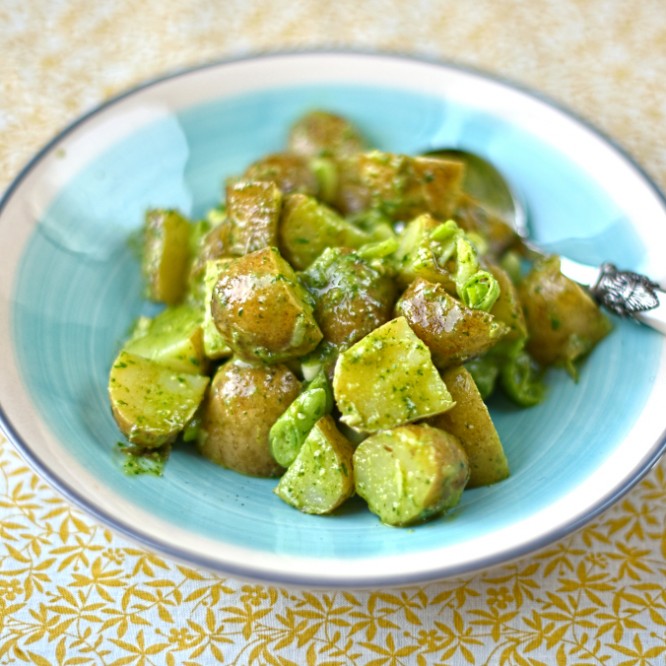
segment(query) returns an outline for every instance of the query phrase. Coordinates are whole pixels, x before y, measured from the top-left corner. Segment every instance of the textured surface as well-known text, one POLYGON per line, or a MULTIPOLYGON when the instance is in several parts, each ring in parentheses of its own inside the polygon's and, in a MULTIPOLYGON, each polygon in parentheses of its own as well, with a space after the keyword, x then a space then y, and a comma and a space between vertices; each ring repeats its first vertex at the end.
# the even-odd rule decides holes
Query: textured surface
MULTIPOLYGON (((633 492, 584 530, 519 563, 460 580, 407 589, 329 594, 266 588, 189 569, 140 551, 72 509, 28 470, 5 440, 0 441, 0 663, 184 663, 409 664, 456 663, 662 664, 666 653, 666 466, 662 462, 633 492)), ((253 3, 225 2, 222 10, 207 2, 116 3, 95 7, 83 2, 9 2, 0 7, 0 38, 4 47, 0 70, 0 188, 6 185, 37 148, 77 114, 142 79, 191 64, 257 51, 332 46, 410 52, 476 66, 543 91, 597 125, 635 156, 662 188, 666 188, 666 98, 662 90, 666 71, 666 6, 659 0, 637 3, 615 1, 518 3, 394 2, 338 3, 299 2, 253 3)))
POLYGON ((402 589, 325 593, 258 586, 197 571, 137 549, 72 509, 23 465, 15 452, 4 441, 0 453, 0 499, 3 551, 0 555, 0 663, 75 664, 299 664, 379 665, 442 664, 662 664, 666 651, 665 538, 666 470, 663 464, 625 499, 580 533, 516 564, 458 580, 402 589))

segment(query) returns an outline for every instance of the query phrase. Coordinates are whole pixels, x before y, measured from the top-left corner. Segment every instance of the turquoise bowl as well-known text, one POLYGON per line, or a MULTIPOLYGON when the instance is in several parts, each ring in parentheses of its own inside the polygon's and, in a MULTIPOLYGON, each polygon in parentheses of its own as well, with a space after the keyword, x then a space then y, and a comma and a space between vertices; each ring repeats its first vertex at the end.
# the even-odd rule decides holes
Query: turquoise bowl
POLYGON ((524 411, 496 399, 490 406, 512 468, 511 478, 493 486, 466 491, 460 505, 446 517, 409 529, 387 528, 354 499, 333 517, 302 515, 279 501, 272 492, 276 481, 243 477, 205 461, 192 449, 177 447, 162 477, 123 475, 115 445, 120 436, 110 412, 106 389, 109 367, 133 321, 146 310, 137 262, 127 241, 150 206, 175 207, 196 218, 221 200, 223 180, 262 155, 283 148, 288 126, 305 111, 322 107, 350 117, 380 149, 409 153, 445 146, 468 148, 488 157, 505 173, 527 202, 534 237, 548 248, 591 263, 606 260, 665 279, 666 202, 655 186, 629 157, 591 126, 539 95, 477 72, 449 65, 396 56, 346 53, 302 53, 269 55, 214 64, 152 81, 103 104, 72 124, 41 151, 10 186, 0 205, 0 364, 0 414, 4 431, 33 468, 70 500, 104 524, 146 547, 184 562, 234 576, 278 584, 334 588, 399 585, 471 573, 523 556, 579 528, 627 492, 657 461, 665 447, 666 337, 631 322, 614 320, 615 329, 586 362, 576 384, 564 372, 550 372, 547 401, 524 411))

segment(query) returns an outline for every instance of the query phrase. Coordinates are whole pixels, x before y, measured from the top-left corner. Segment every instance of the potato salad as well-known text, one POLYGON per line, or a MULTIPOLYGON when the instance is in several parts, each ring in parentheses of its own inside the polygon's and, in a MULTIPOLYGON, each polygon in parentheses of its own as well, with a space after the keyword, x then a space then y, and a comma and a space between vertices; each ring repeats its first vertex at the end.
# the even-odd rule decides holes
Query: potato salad
POLYGON ((163 306, 155 317, 141 317, 111 365, 108 389, 112 412, 125 441, 122 446, 132 471, 146 470, 145 461, 165 461, 171 446, 194 447, 212 463, 248 476, 275 478, 275 497, 308 514, 329 514, 355 495, 386 525, 407 526, 440 516, 457 505, 465 489, 499 483, 510 474, 510 464, 485 401, 495 392, 502 392, 519 407, 530 407, 547 398, 545 376, 548 367, 562 368, 575 377, 579 363, 610 330, 610 323, 584 289, 561 274, 557 256, 529 262, 513 229, 487 206, 464 191, 464 163, 431 156, 413 156, 374 150, 351 121, 333 113, 314 109, 285 129, 285 150, 261 158, 224 182, 220 204, 197 221, 174 209, 147 210, 141 236, 141 262, 146 298, 163 306))

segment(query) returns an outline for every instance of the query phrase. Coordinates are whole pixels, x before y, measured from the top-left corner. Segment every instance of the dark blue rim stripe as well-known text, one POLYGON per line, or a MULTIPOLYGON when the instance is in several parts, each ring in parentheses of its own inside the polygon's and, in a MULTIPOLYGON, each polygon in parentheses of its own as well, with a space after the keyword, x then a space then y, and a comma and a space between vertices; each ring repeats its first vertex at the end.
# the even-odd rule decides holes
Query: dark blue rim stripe
MULTIPOLYGON (((144 536, 131 525, 119 522, 100 508, 92 504, 45 466, 30 446, 21 436, 0 402, 0 424, 9 439, 29 465, 67 499, 101 522, 132 541, 147 548, 191 565, 233 576, 269 583, 326 588, 368 587, 413 584, 462 575, 468 575, 481 570, 504 564, 532 553, 578 530, 616 502, 642 479, 658 461, 666 448, 666 429, 660 436, 651 451, 640 464, 638 474, 597 502, 589 512, 543 537, 526 542, 520 546, 493 556, 452 568, 413 573, 397 573, 345 580, 335 579, 329 580, 323 575, 311 575, 284 573, 276 575, 272 571, 215 560, 186 550, 165 541, 144 536)), ((41 149, 24 167, 9 186, 0 200, 0 217, 14 193, 30 173, 53 148, 57 144, 94 116, 129 97, 159 84, 194 73, 240 62, 298 56, 322 56, 377 57, 431 65, 468 74, 486 80, 498 83, 541 102, 573 120, 613 148, 627 163, 635 169, 666 207, 666 197, 648 174, 625 149, 586 120, 552 99, 515 82, 470 66, 407 54, 379 52, 375 51, 322 49, 314 50, 268 52, 214 61, 200 65, 179 69, 144 82, 96 106, 69 124, 41 149)))

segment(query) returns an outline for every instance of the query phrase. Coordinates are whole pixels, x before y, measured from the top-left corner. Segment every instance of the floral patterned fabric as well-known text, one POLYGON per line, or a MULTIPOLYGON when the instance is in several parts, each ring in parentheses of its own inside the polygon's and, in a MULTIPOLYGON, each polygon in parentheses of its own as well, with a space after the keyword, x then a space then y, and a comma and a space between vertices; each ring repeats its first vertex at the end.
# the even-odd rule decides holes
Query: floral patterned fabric
POLYGON ((588 664, 660 665, 666 661, 666 462, 662 462, 632 493, 579 533, 519 562, 462 579, 397 589, 324 592, 267 587, 226 578, 178 564, 132 546, 70 507, 26 467, 11 446, 3 440, 0 450, 0 510, 2 514, 0 562, 0 664, 130 664, 352 666, 399 666, 441 664, 571 665, 588 664))
MULTIPOLYGON (((76 665, 183 664, 397 666, 443 664, 654 666, 666 663, 666 462, 662 462, 623 499, 584 529, 520 561, 464 578, 399 589, 325 592, 266 587, 195 570, 135 547, 72 507, 28 468, 7 440, 0 435, 0 664, 76 665)), ((666 4, 661 0, 579 0, 440 2, 425 0, 321 3, 314 0, 265 2, 149 0, 142 2, 87 3, 82 0, 5 0, 0 7, 0 86, 0 189, 4 188, 36 149, 76 115, 138 81, 175 68, 256 51, 328 46, 401 51, 463 62, 537 88, 594 122, 627 149, 666 190, 666 111, 663 88, 666 77, 666 4)))

